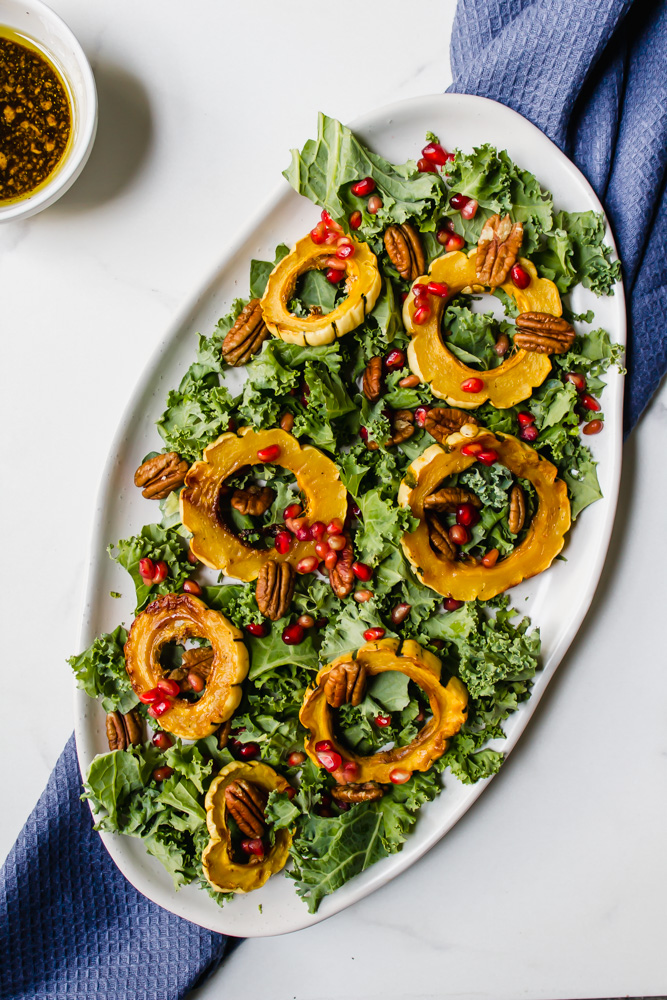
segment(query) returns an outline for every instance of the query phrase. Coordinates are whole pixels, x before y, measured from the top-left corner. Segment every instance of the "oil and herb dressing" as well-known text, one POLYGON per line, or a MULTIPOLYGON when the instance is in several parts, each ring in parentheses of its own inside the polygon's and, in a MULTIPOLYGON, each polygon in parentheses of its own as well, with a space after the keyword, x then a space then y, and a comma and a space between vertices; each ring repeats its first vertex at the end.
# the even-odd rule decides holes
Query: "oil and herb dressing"
POLYGON ((56 68, 41 51, 34 47, 28 39, 0 25, 0 205, 26 198, 44 184, 57 168, 70 144, 72 132, 72 111, 67 86, 56 68))

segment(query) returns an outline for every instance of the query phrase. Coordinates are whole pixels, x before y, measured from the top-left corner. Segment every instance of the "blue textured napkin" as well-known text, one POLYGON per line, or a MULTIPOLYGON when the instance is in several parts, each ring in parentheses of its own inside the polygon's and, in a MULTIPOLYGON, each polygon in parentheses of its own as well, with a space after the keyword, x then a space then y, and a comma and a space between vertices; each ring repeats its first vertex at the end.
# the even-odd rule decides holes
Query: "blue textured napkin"
POLYGON ((667 0, 458 0, 452 40, 453 92, 479 95, 501 101, 531 120, 570 156, 592 184, 605 207, 616 237, 623 266, 630 326, 625 414, 626 431, 631 430, 667 371, 667 199, 665 193, 665 168, 667 164, 667 0))

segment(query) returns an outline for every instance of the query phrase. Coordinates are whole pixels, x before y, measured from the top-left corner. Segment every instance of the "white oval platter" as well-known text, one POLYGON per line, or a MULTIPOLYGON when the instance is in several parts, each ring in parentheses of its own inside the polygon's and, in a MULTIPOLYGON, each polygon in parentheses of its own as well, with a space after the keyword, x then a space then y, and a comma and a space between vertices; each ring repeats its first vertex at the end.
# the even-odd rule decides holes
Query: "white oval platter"
MULTIPOLYGON (((295 241, 317 221, 318 209, 283 183, 218 265, 211 278, 179 317, 159 347, 136 388, 113 443, 99 497, 81 637, 82 650, 100 633, 114 628, 121 618, 128 627, 131 622, 133 602, 128 577, 106 555, 107 544, 137 531, 156 515, 132 484, 134 471, 146 453, 161 446, 154 423, 163 411, 167 389, 176 385, 194 357, 197 331, 208 335, 236 297, 246 294, 250 258, 272 259, 276 244, 295 241), (122 592, 122 599, 110 598, 110 591, 122 592)), ((418 823, 400 853, 383 860, 323 900, 317 913, 310 915, 287 876, 274 876, 264 888, 220 907, 194 885, 175 891, 169 874, 132 838, 103 834, 104 843, 121 871, 139 891, 166 909, 214 931, 239 936, 275 935, 306 927, 328 917, 364 897, 407 869, 452 828, 485 788, 491 778, 470 787, 445 774, 445 792, 421 811, 418 823)), ((571 533, 577 544, 566 544, 566 561, 557 561, 548 571, 512 591, 512 603, 541 629, 543 656, 531 698, 506 722, 507 740, 501 744, 506 753, 513 749, 588 610, 603 566, 614 519, 621 466, 623 377, 611 370, 604 395, 605 431, 589 440, 596 459, 604 498, 584 511, 571 533)), ((382 108, 351 124, 358 137, 394 163, 418 156, 427 130, 438 134, 446 147, 468 149, 487 142, 507 151, 518 164, 534 172, 542 185, 552 191, 557 209, 602 211, 600 203, 583 175, 537 128, 509 108, 483 98, 446 94, 414 99, 382 108)), ((96 754, 107 751, 104 710, 79 690, 75 702, 77 748, 83 774, 96 754)), ((595 309, 595 325, 605 327, 616 342, 625 343, 625 310, 623 290, 619 284, 613 297, 599 298, 578 285, 570 300, 575 313, 595 309)))

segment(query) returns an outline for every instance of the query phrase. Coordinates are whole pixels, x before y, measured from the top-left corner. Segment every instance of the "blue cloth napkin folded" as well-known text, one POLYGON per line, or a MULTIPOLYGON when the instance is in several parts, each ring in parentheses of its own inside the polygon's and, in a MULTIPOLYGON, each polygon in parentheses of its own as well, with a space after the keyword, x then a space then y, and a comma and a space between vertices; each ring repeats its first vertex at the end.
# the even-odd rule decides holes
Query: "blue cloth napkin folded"
MULTIPOLYGON (((667 206, 664 181, 667 147, 667 0, 459 0, 452 42, 453 91, 486 96, 509 105, 534 122, 573 158, 597 191, 606 208, 618 242, 630 304, 629 384, 626 399, 626 429, 633 427, 667 368, 667 206)), ((178 1000, 218 964, 233 942, 167 913, 140 895, 117 870, 93 829, 88 806, 80 801, 80 777, 72 738, 63 752, 44 793, 11 852, 0 877, 0 1000, 111 1000, 178 1000)))

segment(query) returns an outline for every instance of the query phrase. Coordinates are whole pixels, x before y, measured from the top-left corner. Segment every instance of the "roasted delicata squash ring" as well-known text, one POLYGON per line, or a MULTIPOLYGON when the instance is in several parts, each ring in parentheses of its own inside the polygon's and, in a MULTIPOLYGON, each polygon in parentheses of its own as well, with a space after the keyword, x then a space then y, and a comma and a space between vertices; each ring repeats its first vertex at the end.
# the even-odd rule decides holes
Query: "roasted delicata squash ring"
POLYGON ((286 828, 275 831, 275 843, 263 857, 249 855, 247 863, 240 864, 233 861, 231 836, 227 821, 227 809, 225 801, 225 790, 231 782, 244 779, 258 786, 268 793, 274 790, 284 792, 290 787, 287 781, 267 765, 259 762, 247 762, 233 761, 222 768, 208 790, 205 801, 207 823, 210 839, 202 854, 202 863, 205 876, 214 889, 224 892, 246 893, 259 888, 274 874, 280 871, 286 864, 292 840, 292 832, 286 828))
POLYGON ((450 738, 458 732, 466 719, 468 697, 466 688, 458 678, 451 677, 446 686, 440 682, 441 662, 437 657, 412 640, 401 643, 398 638, 389 638, 365 644, 354 654, 340 656, 318 673, 314 686, 307 690, 300 713, 300 721, 310 731, 304 749, 317 766, 321 766, 315 747, 321 740, 328 740, 344 762, 334 776, 340 784, 348 780, 342 772, 344 764, 354 762, 359 770, 353 781, 361 783, 369 781, 388 784, 396 767, 410 771, 425 771, 445 753, 450 738), (370 756, 358 756, 340 744, 334 735, 334 714, 325 697, 325 684, 331 668, 353 659, 361 663, 370 677, 389 671, 400 671, 420 686, 429 698, 432 719, 424 725, 415 739, 408 745, 380 752, 370 756))
POLYGON ((326 261, 331 256, 336 247, 315 244, 309 235, 297 241, 293 250, 276 265, 269 278, 261 303, 262 315, 269 330, 284 341, 302 346, 321 346, 331 343, 358 327, 374 307, 382 287, 382 280, 378 269, 376 257, 367 245, 351 237, 355 253, 345 260, 347 297, 328 314, 298 317, 288 311, 287 304, 294 294, 298 278, 309 270, 327 268, 326 261))
POLYGON ((495 435, 480 427, 474 439, 457 434, 449 435, 446 449, 437 444, 431 446, 411 464, 397 493, 400 506, 409 507, 420 522, 415 531, 404 533, 402 547, 418 578, 441 595, 462 601, 478 599, 487 600, 548 568, 563 547, 565 534, 571 525, 570 506, 565 483, 557 478, 556 467, 514 436, 499 433, 495 435), (497 452, 501 463, 515 475, 532 483, 537 493, 538 505, 524 539, 511 554, 489 567, 464 561, 455 561, 434 550, 430 543, 428 526, 425 517, 424 501, 448 476, 462 472, 476 461, 475 456, 463 454, 461 449, 473 441, 497 452))
POLYGON ((244 581, 256 579, 263 564, 269 559, 295 564, 303 558, 315 554, 315 541, 302 542, 294 539, 288 553, 280 554, 274 549, 255 549, 243 542, 226 523, 220 511, 219 502, 225 480, 244 466, 262 464, 257 452, 273 446, 279 446, 279 453, 271 463, 292 470, 307 501, 303 516, 311 523, 318 520, 328 524, 334 517, 344 521, 347 511, 347 492, 340 479, 336 465, 314 446, 300 444, 292 435, 278 428, 257 431, 245 426, 234 433, 225 433, 205 449, 202 460, 193 464, 185 477, 185 486, 180 495, 181 518, 184 526, 193 534, 190 547, 195 556, 206 565, 244 581))
POLYGON ((222 614, 209 608, 200 599, 188 594, 169 594, 158 597, 133 622, 125 648, 126 669, 133 689, 138 696, 153 690, 166 673, 160 663, 160 653, 168 642, 182 642, 189 638, 206 638, 211 642, 214 657, 204 692, 198 700, 192 703, 179 698, 173 700, 172 707, 159 717, 163 729, 182 739, 196 740, 208 736, 233 715, 241 699, 241 684, 247 675, 249 664, 248 654, 243 641, 243 633, 232 625, 222 614))
MULTIPOLYGON (((430 296, 431 316, 423 325, 414 324, 415 302, 412 290, 405 302, 403 312, 404 323, 412 338, 408 348, 408 359, 411 369, 424 382, 429 384, 434 395, 447 401, 450 405, 469 409, 476 408, 488 400, 497 408, 508 408, 530 397, 533 388, 542 384, 552 369, 549 355, 519 349, 496 368, 484 371, 467 367, 447 349, 440 332, 441 320, 448 301, 462 291, 481 292, 487 288, 478 282, 475 263, 477 250, 473 250, 467 255, 460 251, 450 252, 432 262, 428 276, 418 277, 415 283, 440 282, 448 285, 449 295, 445 298, 430 296), (461 387, 462 383, 471 378, 482 380, 483 386, 479 392, 466 392, 461 387)), ((499 287, 515 300, 520 313, 532 311, 546 313, 558 317, 562 316, 562 306, 559 293, 554 283, 547 279, 539 278, 535 267, 528 259, 520 258, 519 263, 530 275, 531 281, 526 289, 520 290, 509 280, 499 287)))

